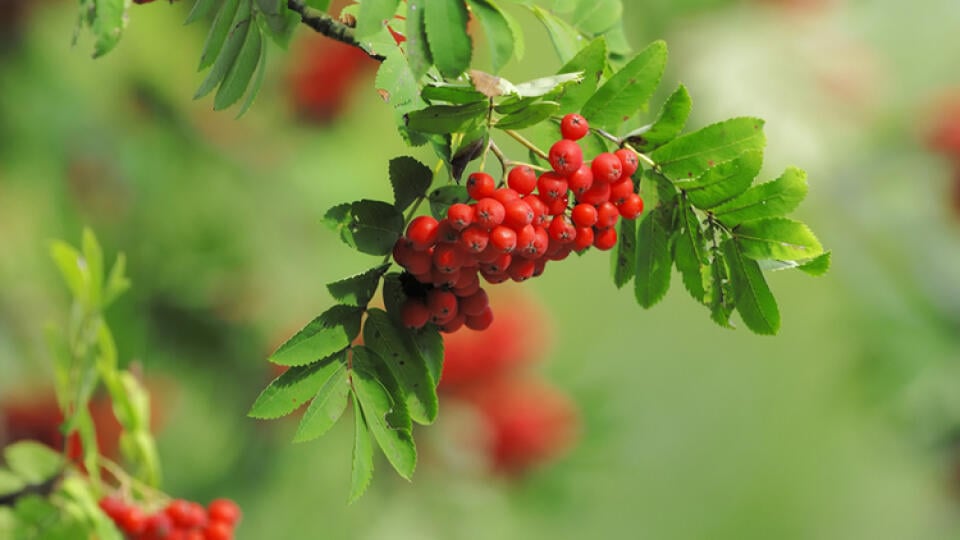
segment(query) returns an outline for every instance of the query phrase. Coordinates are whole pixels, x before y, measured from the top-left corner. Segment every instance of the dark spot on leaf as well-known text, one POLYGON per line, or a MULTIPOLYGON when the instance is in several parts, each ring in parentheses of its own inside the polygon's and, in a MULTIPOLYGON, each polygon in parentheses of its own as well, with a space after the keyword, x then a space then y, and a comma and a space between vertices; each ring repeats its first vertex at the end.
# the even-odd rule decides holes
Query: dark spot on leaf
POLYGON ((708 165, 709 167, 713 167, 715 163, 714 160, 708 160, 708 165))
POLYGON ((630 83, 631 85, 636 83, 636 79, 635 78, 631 78, 629 81, 629 85, 630 83))

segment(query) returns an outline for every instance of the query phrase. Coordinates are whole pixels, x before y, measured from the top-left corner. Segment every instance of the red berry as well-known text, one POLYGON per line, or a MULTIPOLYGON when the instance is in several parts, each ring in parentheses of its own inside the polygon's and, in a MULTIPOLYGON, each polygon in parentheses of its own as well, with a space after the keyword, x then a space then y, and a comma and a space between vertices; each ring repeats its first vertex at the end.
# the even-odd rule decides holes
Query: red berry
POLYGON ((459 241, 460 235, 458 230, 449 219, 446 218, 439 221, 437 232, 437 243, 455 243, 459 241))
POLYGON ((478 201, 483 198, 492 196, 496 188, 496 182, 490 175, 482 172, 475 172, 469 176, 466 184, 468 193, 471 198, 478 201))
POLYGON ((612 227, 615 225, 620 215, 619 211, 614 204, 608 201, 598 205, 597 210, 598 219, 596 224, 597 228, 604 229, 612 227))
POLYGON ((495 248, 502 253, 510 253, 516 248, 517 242, 517 234, 515 230, 506 226, 501 225, 494 228, 490 233, 490 244, 495 248))
POLYGON ((576 231, 575 227, 565 215, 557 215, 551 222, 548 231, 551 239, 563 243, 572 242, 576 235, 576 231))
POLYGON ((407 258, 406 262, 403 265, 409 272, 416 275, 425 273, 430 271, 433 265, 432 256, 432 252, 424 251, 413 251, 407 258))
POLYGON ((190 502, 182 499, 176 499, 168 504, 164 511, 170 518, 176 527, 185 528, 189 528, 191 523, 191 511, 190 502))
POLYGON ((473 295, 461 299, 459 305, 459 311, 463 312, 466 316, 474 316, 478 315, 489 306, 489 298, 485 290, 481 288, 478 292, 473 295))
POLYGON ((112 496, 108 496, 101 499, 98 504, 102 511, 114 521, 117 521, 120 514, 126 510, 127 506, 125 502, 118 497, 112 496))
POLYGON ((600 250, 607 250, 611 249, 616 245, 617 239, 617 234, 616 229, 611 227, 612 228, 603 229, 596 233, 596 236, 594 242, 594 246, 600 250))
POLYGON ((233 528, 230 524, 220 521, 211 521, 203 531, 205 540, 232 540, 233 536, 233 528))
POLYGON ((610 201, 617 205, 621 204, 630 195, 634 193, 634 183, 630 178, 624 177, 623 179, 611 184, 610 201))
POLYGON ((437 240, 439 223, 435 218, 426 215, 414 218, 407 227, 407 236, 413 244, 414 249, 422 251, 435 244, 437 240))
POLYGON ((548 215, 553 216, 560 215, 565 213, 567 209, 569 204, 569 200, 568 196, 564 195, 564 196, 551 200, 548 205, 548 215))
POLYGON ((571 113, 564 116, 560 125, 562 138, 572 140, 578 140, 585 136, 589 131, 589 125, 587 121, 582 115, 571 113))
POLYGON ((440 326, 440 330, 445 333, 453 333, 460 329, 464 324, 466 319, 466 315, 458 312, 452 319, 445 323, 440 326))
POLYGON ((525 199, 520 199, 511 201, 505 204, 505 215, 503 224, 508 227, 517 230, 528 224, 532 223, 534 216, 533 210, 525 199))
POLYGON ((624 148, 617 150, 614 154, 617 156, 621 163, 622 176, 629 178, 636 172, 639 167, 638 155, 631 150, 624 148))
POLYGON ((576 235, 573 246, 576 251, 581 251, 593 245, 595 237, 594 231, 592 227, 578 227, 576 231, 576 235))
POLYGON ((440 272, 448 274, 455 272, 463 265, 465 257, 460 247, 456 244, 439 244, 434 251, 432 260, 434 265, 440 272))
POLYGON ((547 231, 544 227, 535 227, 533 233, 532 237, 524 237, 524 242, 521 242, 518 234, 518 246, 516 252, 523 257, 533 259, 543 256, 549 246, 549 235, 547 231))
POLYGON ((594 181, 592 171, 590 167, 583 165, 568 178, 568 188, 578 197, 580 196, 592 187, 594 181))
POLYGON ((447 217, 454 230, 461 231, 474 221, 474 207, 464 203, 455 203, 448 208, 447 217))
POLYGON ((556 173, 550 172, 546 172, 539 177, 537 185, 539 195, 541 199, 556 199, 566 195, 568 188, 568 184, 565 178, 556 173))
POLYGON ((126 533, 130 535, 138 535, 143 533, 146 527, 146 517, 142 511, 137 506, 128 506, 120 513, 115 521, 120 528, 126 533))
POLYGON ((521 195, 516 191, 512 189, 508 188, 498 188, 491 196, 492 198, 498 201, 502 204, 505 205, 514 200, 521 198, 521 195))
POLYGON ((518 258, 513 260, 508 271, 508 273, 511 279, 517 282, 521 282, 533 277, 536 267, 535 263, 532 259, 518 258))
POLYGON ((605 152, 598 155, 592 160, 591 168, 595 182, 608 184, 619 180, 622 175, 623 169, 620 159, 614 154, 605 152))
MULTIPOLYGON (((545 257, 550 260, 555 261, 559 261, 567 258, 574 248, 574 243, 568 243, 566 244, 560 244, 556 249, 552 251, 548 250, 548 251, 545 257)), ((576 234, 573 241, 576 242, 576 234)))
POLYGON ((488 283, 493 284, 499 284, 504 282, 511 278, 509 276, 507 273, 489 273, 481 271, 482 276, 488 283))
POLYGON ((476 254, 482 252, 487 248, 490 238, 489 233, 486 229, 479 225, 475 224, 468 227, 461 233, 460 244, 468 253, 476 254))
POLYGON ((643 212, 644 206, 644 202, 640 195, 633 193, 619 206, 620 215, 625 219, 635 219, 643 212))
POLYGON ((431 273, 429 283, 433 283, 435 287, 443 287, 452 288, 459 281, 461 273, 459 269, 451 273, 444 273, 435 267, 431 273))
POLYGON ((451 292, 438 289, 432 289, 427 293, 426 302, 431 314, 431 321, 438 324, 444 324, 453 318, 457 312, 457 297, 451 292))
POLYGON ((472 271, 468 272, 461 272, 461 277, 454 286, 453 290, 454 294, 460 298, 472 295, 478 290, 480 289, 480 280, 477 271, 472 271))
POLYGON ((578 202, 596 205, 609 201, 611 191, 611 187, 609 183, 595 182, 592 187, 578 198, 578 202))
POLYGON ((549 209, 546 203, 537 195, 531 194, 522 199, 527 202, 533 212, 534 218, 532 222, 533 225, 541 225, 545 222, 549 209))
POLYGON ((481 267, 481 271, 492 274, 497 274, 505 272, 509 267, 512 261, 512 255, 503 253, 501 254, 495 259, 487 263, 484 263, 481 267))
POLYGON ((564 139, 557 142, 550 148, 549 155, 549 161, 554 170, 563 177, 569 176, 579 169, 583 163, 583 155, 582 150, 578 144, 571 140, 564 139))
POLYGON ((168 515, 164 512, 158 512, 147 517, 144 532, 145 535, 160 539, 167 538, 174 529, 174 525, 168 515))
POLYGON ((598 215, 596 207, 587 203, 580 203, 573 208, 571 216, 574 223, 579 227, 590 227, 596 223, 598 215))
MULTIPOLYGON (((427 307, 421 300, 413 298, 407 298, 401 307, 400 317, 402 322, 405 327, 417 329, 421 328, 426 325, 431 315, 430 311, 427 307)), ((211 519, 219 519, 214 517, 211 512, 211 519)))
POLYGON ((505 209, 502 203, 491 197, 480 199, 476 204, 476 223, 484 227, 489 230, 503 222, 505 215, 505 209))
POLYGON ((474 316, 466 316, 465 325, 472 330, 479 331, 483 331, 490 327, 493 321, 493 312, 489 306, 479 314, 474 316))
POLYGON ((528 166, 522 165, 512 168, 508 174, 507 185, 521 195, 527 195, 535 189, 537 181, 537 176, 535 171, 528 166))

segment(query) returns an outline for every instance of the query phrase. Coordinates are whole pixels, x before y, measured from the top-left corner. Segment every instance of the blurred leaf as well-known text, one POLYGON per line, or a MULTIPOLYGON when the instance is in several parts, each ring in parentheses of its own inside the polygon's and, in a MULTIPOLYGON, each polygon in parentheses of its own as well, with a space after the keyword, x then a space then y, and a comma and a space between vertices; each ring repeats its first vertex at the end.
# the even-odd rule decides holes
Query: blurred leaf
POLYGON ((87 523, 92 526, 91 537, 100 540, 124 540, 124 536, 116 527, 113 522, 99 507, 93 486, 78 476, 71 475, 64 480, 61 491, 68 499, 75 503, 87 523))
POLYGON ((416 200, 425 196, 433 180, 432 170, 426 165, 411 157, 401 156, 391 160, 389 167, 390 179, 394 194, 396 208, 403 212, 416 200))
MULTIPOLYGON (((221 49, 212 67, 194 95, 194 99, 202 98, 223 82, 228 75, 236 72, 234 66, 247 40, 252 24, 250 0, 240 0, 231 28, 221 49)), ((238 84, 233 81, 232 86, 238 84)), ((220 99, 225 102, 226 97, 220 99)), ((250 80, 248 75, 246 80, 250 80)))
POLYGON ((29 440, 12 443, 4 449, 4 457, 7 467, 15 474, 27 483, 35 485, 42 484, 58 475, 65 465, 63 457, 58 453, 43 444, 29 440))
POLYGON ((429 69, 433 64, 433 59, 430 52, 425 29, 424 12, 427 0, 407 0, 406 33, 407 40, 406 45, 406 56, 415 80, 419 80, 429 69))
POLYGON ((499 72, 502 67, 507 64, 514 54, 514 34, 508 21, 500 7, 492 0, 467 0, 473 13, 483 27, 490 49, 493 68, 493 72, 499 72))
POLYGON ((522 129, 542 122, 548 119, 559 110, 559 104, 555 102, 545 101, 541 101, 532 104, 520 110, 507 115, 497 120, 496 127, 500 129, 522 129))
POLYGON ((373 450, 368 429, 356 393, 351 393, 355 422, 355 435, 351 479, 351 490, 348 502, 354 502, 363 494, 369 485, 373 474, 373 450))
POLYGON ((445 134, 465 131, 469 131, 475 126, 479 125, 485 121, 488 110, 488 101, 483 101, 461 105, 434 105, 421 110, 410 112, 407 116, 407 127, 412 130, 424 133, 445 134))
POLYGON ((423 15, 430 52, 435 65, 443 76, 447 78, 456 78, 466 70, 470 65, 472 53, 472 44, 467 29, 467 24, 469 17, 466 5, 460 0, 424 0, 425 10, 423 15))
POLYGON ((384 311, 377 309, 370 309, 363 329, 364 343, 381 358, 393 374, 406 398, 406 407, 413 421, 423 424, 430 424, 435 420, 438 412, 438 401, 436 391, 436 381, 431 377, 426 362, 413 342, 410 332, 393 321, 384 311))
POLYGON ((15 538, 14 534, 18 526, 18 521, 13 509, 5 506, 0 506, 0 538, 15 538))
POLYGON ((246 98, 240 108, 235 118, 238 119, 247 112, 254 102, 262 86, 265 77, 267 53, 268 46, 263 45, 260 50, 260 57, 257 64, 257 69, 253 79, 253 83, 248 90, 246 98))
POLYGON ((217 0, 196 0, 191 10, 186 19, 184 24, 189 24, 198 20, 208 15, 217 5, 217 0))
POLYGON ((25 488, 27 484, 21 477, 4 468, 0 468, 0 498, 19 492, 25 488))
POLYGON ((82 257, 78 251, 67 243, 60 241, 55 241, 51 243, 50 253, 71 293, 73 297, 84 303, 88 303, 88 273, 86 265, 82 265, 82 257))
POLYGON ((119 41, 126 23, 126 14, 127 0, 93 0, 95 8, 95 16, 91 27, 96 39, 94 49, 95 49, 93 57, 97 58, 111 51, 119 41))
POLYGON ((429 195, 428 199, 430 204, 431 214, 438 219, 444 218, 449 207, 453 204, 460 202, 466 203, 470 200, 466 188, 460 185, 446 185, 433 190, 429 195))
POLYGON ((257 68, 264 46, 260 27, 248 25, 248 29, 242 46, 238 53, 235 61, 228 70, 218 90, 214 100, 214 110, 221 110, 234 104, 243 96, 257 68))
POLYGON ((636 253, 637 243, 637 222, 633 220, 621 219, 618 228, 618 241, 616 249, 612 251, 612 257, 611 261, 612 265, 614 283, 619 290, 625 285, 634 277, 635 273, 637 257, 636 253))
POLYGON ((831 265, 831 251, 827 251, 822 254, 798 266, 797 269, 813 276, 822 276, 828 271, 831 265))
POLYGON ((363 346, 353 347, 353 386, 360 403, 364 418, 376 441, 389 461, 401 476, 409 480, 412 476, 416 465, 416 450, 411 431, 410 417, 403 402, 395 399, 397 383, 388 370, 378 370, 377 366, 384 362, 371 350, 363 346))
POLYGON ((275 364, 287 366, 302 366, 320 361, 349 346, 360 330, 362 310, 358 308, 344 305, 335 305, 316 318, 282 345, 268 359, 275 364))
POLYGON ((577 53, 581 47, 583 39, 579 34, 576 29, 571 26, 548 11, 534 5, 527 5, 533 14, 539 19, 546 29, 553 45, 561 62, 569 62, 577 53))
POLYGON ((766 144, 763 129, 764 121, 756 118, 741 117, 710 125, 697 131, 681 136, 653 151, 650 156, 668 178, 675 180, 696 178, 716 164, 735 159, 745 152, 762 150, 766 144))
POLYGON ((635 295, 638 303, 645 308, 650 308, 662 299, 668 290, 670 285, 672 263, 669 245, 670 233, 668 226, 671 218, 667 207, 659 206, 648 214, 640 223, 637 238, 635 277, 635 295))
POLYGON ((583 107, 581 114, 590 122, 591 126, 615 130, 627 119, 641 110, 645 110, 649 100, 659 85, 667 61, 667 47, 663 41, 655 41, 638 54, 625 66, 602 85, 583 107))
POLYGON ((103 304, 106 308, 124 292, 129 289, 131 284, 125 272, 126 268, 126 261, 125 254, 119 253, 110 271, 105 287, 103 304))
MULTIPOLYGON (((203 69, 212 65, 219 55, 222 48, 230 31, 233 26, 235 17, 239 8, 241 0, 228 0, 224 0, 211 26, 210 30, 206 39, 199 66, 198 71, 203 69)), ((246 3, 247 0, 242 0, 246 3)))
POLYGON ((103 297, 104 275, 104 259, 102 249, 93 232, 89 228, 85 228, 82 237, 82 243, 83 259, 77 263, 85 265, 85 273, 87 277, 87 286, 88 290, 87 295, 92 309, 100 309, 102 306, 101 301, 103 297))
POLYGON ((687 197, 698 209, 710 209, 715 207, 719 204, 745 192, 759 173, 762 166, 763 155, 761 151, 746 151, 738 157, 732 160, 716 164, 691 181, 682 180, 674 182, 676 186, 685 191, 687 197))
POLYGON ((732 234, 736 238, 738 246, 745 257, 757 260, 767 259, 786 260, 797 260, 808 259, 818 256, 823 252, 823 248, 813 233, 805 224, 785 218, 768 218, 744 223, 734 228, 732 234))
POLYGON ((795 209, 805 197, 807 193, 806 173, 802 170, 791 166, 776 180, 754 186, 737 197, 722 204, 713 209, 713 213, 719 221, 730 227, 748 221, 785 215, 795 209))
POLYGON ((581 31, 591 34, 598 34, 610 29, 622 18, 622 5, 621 0, 590 0, 578 2, 573 12, 571 20, 572 24, 581 31))
POLYGON ((692 208, 686 204, 681 204, 679 208, 680 216, 680 227, 676 232, 674 255, 676 266, 681 275, 684 286, 693 298, 699 302, 703 302, 706 294, 703 271, 708 262, 706 254, 705 240, 699 221, 692 208))
POLYGON ((686 87, 682 83, 663 105, 656 121, 651 125, 640 129, 635 132, 627 134, 626 141, 642 152, 648 152, 674 139, 682 132, 690 113, 692 106, 692 102, 686 87))
POLYGON ((730 272, 730 276, 733 288, 736 308, 747 327, 757 334, 773 335, 778 332, 780 325, 780 316, 777 304, 756 261, 745 258, 734 240, 725 240, 722 246, 730 272))
POLYGON ((385 23, 392 19, 398 7, 399 0, 364 0, 360 4, 357 19, 355 34, 358 39, 365 39, 376 34, 385 28, 385 23))
POLYGON ((421 97, 429 102, 440 101, 458 105, 462 105, 486 101, 486 96, 475 89, 472 85, 447 83, 443 82, 437 82, 426 85, 421 92, 421 97))
POLYGON ((67 410, 70 397, 75 393, 71 392, 71 372, 72 358, 66 336, 61 328, 53 324, 48 324, 45 328, 45 335, 47 346, 53 358, 53 371, 56 397, 61 410, 67 410))
POLYGON ((509 11, 501 10, 502 15, 506 21, 513 38, 513 45, 514 55, 518 60, 522 60, 526 52, 525 33, 519 22, 517 20, 509 11))
POLYGON ((566 85, 564 94, 559 98, 561 115, 573 112, 579 112, 584 105, 595 93, 603 73, 606 60, 606 41, 602 37, 593 40, 560 69, 559 73, 572 73, 579 72, 583 74, 583 78, 578 85, 566 85))
POLYGON ((275 419, 289 414, 296 410, 314 396, 333 375, 346 360, 346 352, 342 350, 318 362, 303 366, 292 367, 271 382, 260 394, 247 415, 253 418, 264 419, 275 419))
POLYGON ((327 289, 336 300, 342 303, 353 306, 366 306, 375 294, 381 278, 390 266, 390 264, 384 264, 366 271, 334 282, 327 285, 327 289))
POLYGON ((348 371, 343 363, 335 362, 337 369, 327 380, 316 394, 304 415, 298 427, 294 442, 303 442, 312 440, 323 435, 334 425, 344 412, 350 392, 350 387, 348 379, 348 371))
POLYGON ((324 222, 338 232, 343 242, 363 253, 374 255, 385 255, 390 253, 396 241, 401 235, 404 224, 403 214, 394 206, 381 201, 363 200, 333 207, 324 216, 324 222))

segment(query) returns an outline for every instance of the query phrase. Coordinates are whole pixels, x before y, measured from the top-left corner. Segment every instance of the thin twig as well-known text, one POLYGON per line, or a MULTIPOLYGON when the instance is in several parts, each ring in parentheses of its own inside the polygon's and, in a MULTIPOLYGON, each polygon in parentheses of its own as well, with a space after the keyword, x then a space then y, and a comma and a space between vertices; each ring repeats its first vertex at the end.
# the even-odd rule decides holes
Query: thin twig
POLYGON ((517 131, 506 129, 504 132, 525 147, 540 157, 545 160, 549 160, 549 156, 544 151, 540 149, 534 144, 521 135, 517 131))
POLYGON ((319 33, 332 39, 363 50, 369 57, 380 62, 386 60, 385 56, 366 50, 356 38, 354 33, 354 29, 319 10, 307 6, 304 0, 287 0, 287 7, 300 15, 302 22, 319 33))

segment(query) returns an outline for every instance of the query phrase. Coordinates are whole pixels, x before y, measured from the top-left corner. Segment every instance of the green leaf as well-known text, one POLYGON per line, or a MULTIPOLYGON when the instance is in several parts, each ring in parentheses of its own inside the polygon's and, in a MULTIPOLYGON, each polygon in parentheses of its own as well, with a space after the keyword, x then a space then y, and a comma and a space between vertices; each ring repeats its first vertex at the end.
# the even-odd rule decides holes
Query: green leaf
POLYGON ((344 304, 354 306, 366 306, 375 294, 381 278, 391 265, 387 263, 358 274, 337 281, 327 285, 327 289, 336 300, 344 304))
POLYGON ((240 108, 235 118, 238 119, 247 112, 254 102, 262 86, 265 76, 267 52, 268 47, 262 45, 256 73, 253 79, 253 83, 250 87, 246 98, 240 108))
POLYGON ((251 17, 250 0, 240 0, 234 19, 222 48, 209 72, 195 94, 193 99, 198 99, 208 94, 221 83, 228 74, 234 70, 234 65, 247 39, 251 26, 251 17))
POLYGON ((714 165, 692 181, 676 181, 675 186, 685 191, 686 195, 695 206, 701 209, 709 209, 745 192, 758 174, 762 166, 763 155, 761 151, 747 151, 735 159, 714 165))
POLYGON ((438 384, 441 376, 444 358, 444 342, 442 336, 437 328, 432 325, 428 325, 423 328, 410 333, 414 346, 424 361, 431 379, 438 384))
POLYGON ((581 72, 567 72, 556 75, 538 78, 533 80, 518 84, 512 87, 510 92, 521 97, 535 97, 546 96, 560 91, 564 87, 571 86, 575 83, 580 83, 583 79, 585 75, 581 72))
POLYGON ((669 289, 672 263, 669 244, 670 234, 668 227, 671 219, 669 214, 670 210, 666 207, 660 206, 653 210, 640 222, 637 239, 635 275, 635 296, 639 304, 645 308, 650 308, 662 299, 669 289))
POLYGON ((390 161, 389 169, 390 179, 394 194, 396 208, 403 212, 416 200, 425 196, 433 180, 433 172, 428 166, 411 157, 401 156, 390 161))
POLYGON ((508 21, 500 7, 492 0, 467 0, 473 13, 479 20, 483 28, 490 48, 493 70, 496 74, 514 55, 514 34, 508 21))
MULTIPOLYGON (((401 280, 401 274, 397 272, 389 272, 383 279, 383 289, 382 294, 385 310, 396 322, 400 322, 399 312, 402 305, 406 298, 401 280)), ((408 276, 403 279, 410 278, 408 276)))
POLYGON ((103 303, 104 307, 109 305, 124 292, 129 288, 131 283, 125 273, 126 259, 124 253, 119 253, 111 269, 105 285, 103 303))
POLYGON ((706 252, 705 239, 699 221, 692 208, 686 204, 681 204, 679 208, 680 216, 680 226, 676 233, 674 256, 676 266, 681 275, 684 286, 693 298, 700 302, 704 301, 706 293, 704 282, 704 268, 708 263, 706 252))
POLYGON ((447 78, 456 78, 469 67, 472 54, 472 43, 466 29, 469 16, 465 3, 461 0, 424 0, 425 9, 424 16, 425 28, 431 55, 436 66, 442 75, 447 78))
POLYGON ((283 344, 268 359, 275 364, 289 366, 302 366, 314 363, 348 347, 353 340, 359 334, 362 309, 343 305, 335 305, 316 318, 283 344))
POLYGON ((808 259, 818 256, 823 252, 823 248, 813 233, 805 224, 785 218, 768 218, 744 223, 733 229, 733 234, 743 255, 749 258, 757 260, 769 259, 782 260, 797 260, 808 259))
POLYGON ((189 24, 207 16, 217 4, 217 0, 197 0, 194 4, 186 19, 184 24, 189 24))
POLYGON ((416 450, 411 431, 410 417, 402 401, 395 399, 397 382, 393 378, 389 370, 378 370, 377 366, 384 362, 371 350, 363 346, 353 347, 353 374, 352 378, 354 390, 359 400, 364 417, 373 436, 389 461, 401 476, 409 480, 412 476, 416 465, 416 450))
POLYGON ((373 255, 388 255, 402 232, 404 221, 402 213, 395 206, 381 201, 362 200, 356 202, 331 208, 324 217, 324 222, 339 233, 342 241, 361 252, 373 255))
POLYGON ((348 371, 343 363, 337 362, 337 369, 327 380, 316 394, 304 415, 298 427, 294 442, 303 442, 315 439, 326 433, 334 425, 344 412, 350 392, 350 387, 348 379, 348 371))
POLYGON ((425 28, 424 15, 427 0, 407 0, 406 31, 406 56, 414 77, 418 82, 434 63, 430 52, 425 28))
POLYGON ((548 11, 534 5, 528 5, 529 8, 535 16, 539 19, 546 29, 553 45, 561 62, 569 62, 577 53, 581 47, 583 39, 577 30, 548 11))
POLYGON ((264 49, 262 35, 259 27, 252 27, 248 27, 246 37, 233 65, 229 68, 218 90, 214 100, 214 110, 221 110, 234 104, 243 96, 257 68, 264 49))
POLYGON ((64 461, 62 456, 43 444, 33 441, 22 441, 11 444, 4 449, 4 458, 9 469, 26 483, 35 485, 42 484, 56 476, 63 470, 64 461))
POLYGON ((507 115, 497 120, 496 127, 500 129, 520 129, 532 126, 548 119, 559 110, 559 104, 554 102, 546 101, 541 101, 530 105, 516 112, 507 115))
POLYGON ((642 152, 648 152, 671 141, 681 133, 691 112, 692 102, 687 90, 682 83, 667 100, 662 107, 657 120, 652 124, 627 135, 626 138, 629 143, 642 152))
POLYGON ((119 41, 126 22, 126 14, 127 0, 93 0, 95 8, 95 17, 92 24, 92 30, 96 38, 93 57, 97 58, 111 51, 119 41))
POLYGON ((302 19, 298 13, 286 8, 286 2, 282 0, 278 3, 273 0, 268 0, 276 5, 277 9, 269 13, 264 13, 263 19, 265 23, 264 30, 268 34, 275 44, 285 50, 287 49, 294 33, 301 23, 302 19))
POLYGON ((88 280, 86 266, 81 264, 82 257, 78 251, 67 243, 60 241, 51 242, 50 253, 73 297, 85 303, 88 299, 87 280, 88 280))
POLYGON ((112 521, 99 507, 95 493, 97 488, 79 476, 74 475, 66 478, 63 483, 60 491, 69 501, 73 502, 76 509, 86 523, 91 538, 95 538, 99 540, 122 540, 126 538, 118 530, 112 521))
POLYGON ((785 215, 794 210, 805 197, 807 193, 806 173, 801 169, 790 167, 776 180, 754 186, 737 197, 714 208, 713 212, 719 221, 730 227, 735 226, 743 222, 785 215))
POLYGON ((513 38, 514 55, 518 60, 522 60, 525 54, 526 49, 524 31, 517 19, 507 11, 502 10, 501 13, 505 19, 508 25, 513 38))
POLYGON ((624 219, 620 221, 618 228, 618 239, 617 248, 613 251, 611 260, 613 273, 613 282, 619 290, 633 278, 635 274, 637 255, 636 256, 637 242, 637 224, 635 220, 628 220, 624 219))
POLYGON ((462 105, 486 101, 486 96, 477 90, 471 85, 436 82, 425 86, 421 92, 421 97, 428 102, 440 101, 458 105, 462 105))
POLYGON ((104 260, 102 249, 93 232, 88 227, 83 230, 82 241, 83 259, 82 263, 85 267, 87 279, 88 297, 91 305, 94 309, 98 309, 102 307, 101 301, 103 297, 104 271, 104 260))
POLYGON ((392 19, 398 7, 399 0, 363 0, 360 4, 357 19, 355 34, 358 39, 366 39, 376 34, 385 28, 385 23, 392 19))
POLYGON ((0 467, 0 499, 6 496, 17 493, 23 490, 27 485, 25 481, 17 475, 6 469, 0 467))
POLYGON ((735 159, 745 152, 762 150, 766 144, 763 129, 764 121, 756 118, 741 117, 710 125, 697 131, 681 136, 653 151, 650 156, 668 178, 673 180, 695 178, 716 164, 735 159))
POLYGON ((583 80, 577 85, 566 86, 564 94, 560 98, 560 115, 580 111, 584 105, 596 91, 606 63, 607 48, 605 39, 601 37, 593 40, 560 69, 559 73, 571 73, 578 72, 583 73, 583 80))
POLYGON ((260 394, 247 415, 253 418, 264 419, 274 419, 290 414, 299 408, 318 392, 346 361, 346 353, 344 349, 318 362, 302 366, 292 367, 271 382, 260 394))
POLYGON ((378 309, 370 309, 368 313, 363 332, 365 345, 375 352, 384 362, 397 380, 402 393, 406 396, 406 407, 412 419, 420 424, 430 424, 435 420, 438 412, 438 401, 436 391, 436 381, 431 376, 425 360, 420 354, 419 350, 414 344, 409 331, 398 324, 383 311, 378 309))
POLYGON ((831 263, 831 251, 826 251, 820 255, 801 264, 796 268, 799 270, 813 276, 822 276, 829 270, 831 263))
POLYGON ((725 240, 722 247, 730 272, 731 281, 733 288, 736 308, 747 327, 757 334, 773 335, 778 332, 780 325, 780 316, 777 304, 756 261, 745 258, 734 240, 725 240))
POLYGON ((15 532, 18 527, 18 521, 13 509, 4 506, 0 506, 0 538, 15 538, 15 532))
POLYGON ((355 422, 355 433, 351 479, 351 490, 349 498, 350 503, 356 501, 365 491, 371 482, 374 468, 373 461, 373 449, 369 433, 356 392, 351 392, 355 422))
POLYGON ((458 132, 468 131, 485 121, 488 110, 488 104, 485 100, 480 102, 461 105, 434 105, 421 110, 410 112, 407 116, 407 127, 412 130, 424 133, 444 134, 458 132))
MULTIPOLYGON (((207 37, 201 57, 198 71, 203 69, 212 65, 219 55, 222 48, 231 29, 240 4, 241 0, 225 0, 217 13, 207 37)), ((245 4, 249 0, 243 0, 245 4)))
POLYGON ((432 191, 428 198, 430 205, 431 214, 438 219, 444 218, 449 207, 454 204, 460 202, 467 203, 470 199, 465 186, 457 185, 447 185, 438 188, 432 191))
POLYGON ((603 84, 583 107, 581 114, 590 122, 591 126, 616 130, 624 121, 641 110, 645 110, 650 99, 660 82, 667 61, 667 47, 663 41, 655 41, 638 54, 624 67, 603 84))
POLYGON ((730 277, 729 269, 723 254, 719 249, 714 249, 710 268, 710 283, 708 304, 711 310, 711 319, 723 328, 732 328, 729 319, 735 305, 733 287, 730 277))
POLYGON ((622 19, 622 5, 621 0, 589 0, 578 2, 573 12, 571 21, 574 26, 585 33, 594 34, 599 34, 614 27, 622 19))
POLYGON ((413 72, 407 60, 399 52, 395 47, 393 52, 387 55, 386 60, 381 63, 376 76, 375 86, 379 95, 395 109, 418 101, 418 94, 419 90, 418 78, 413 72))

